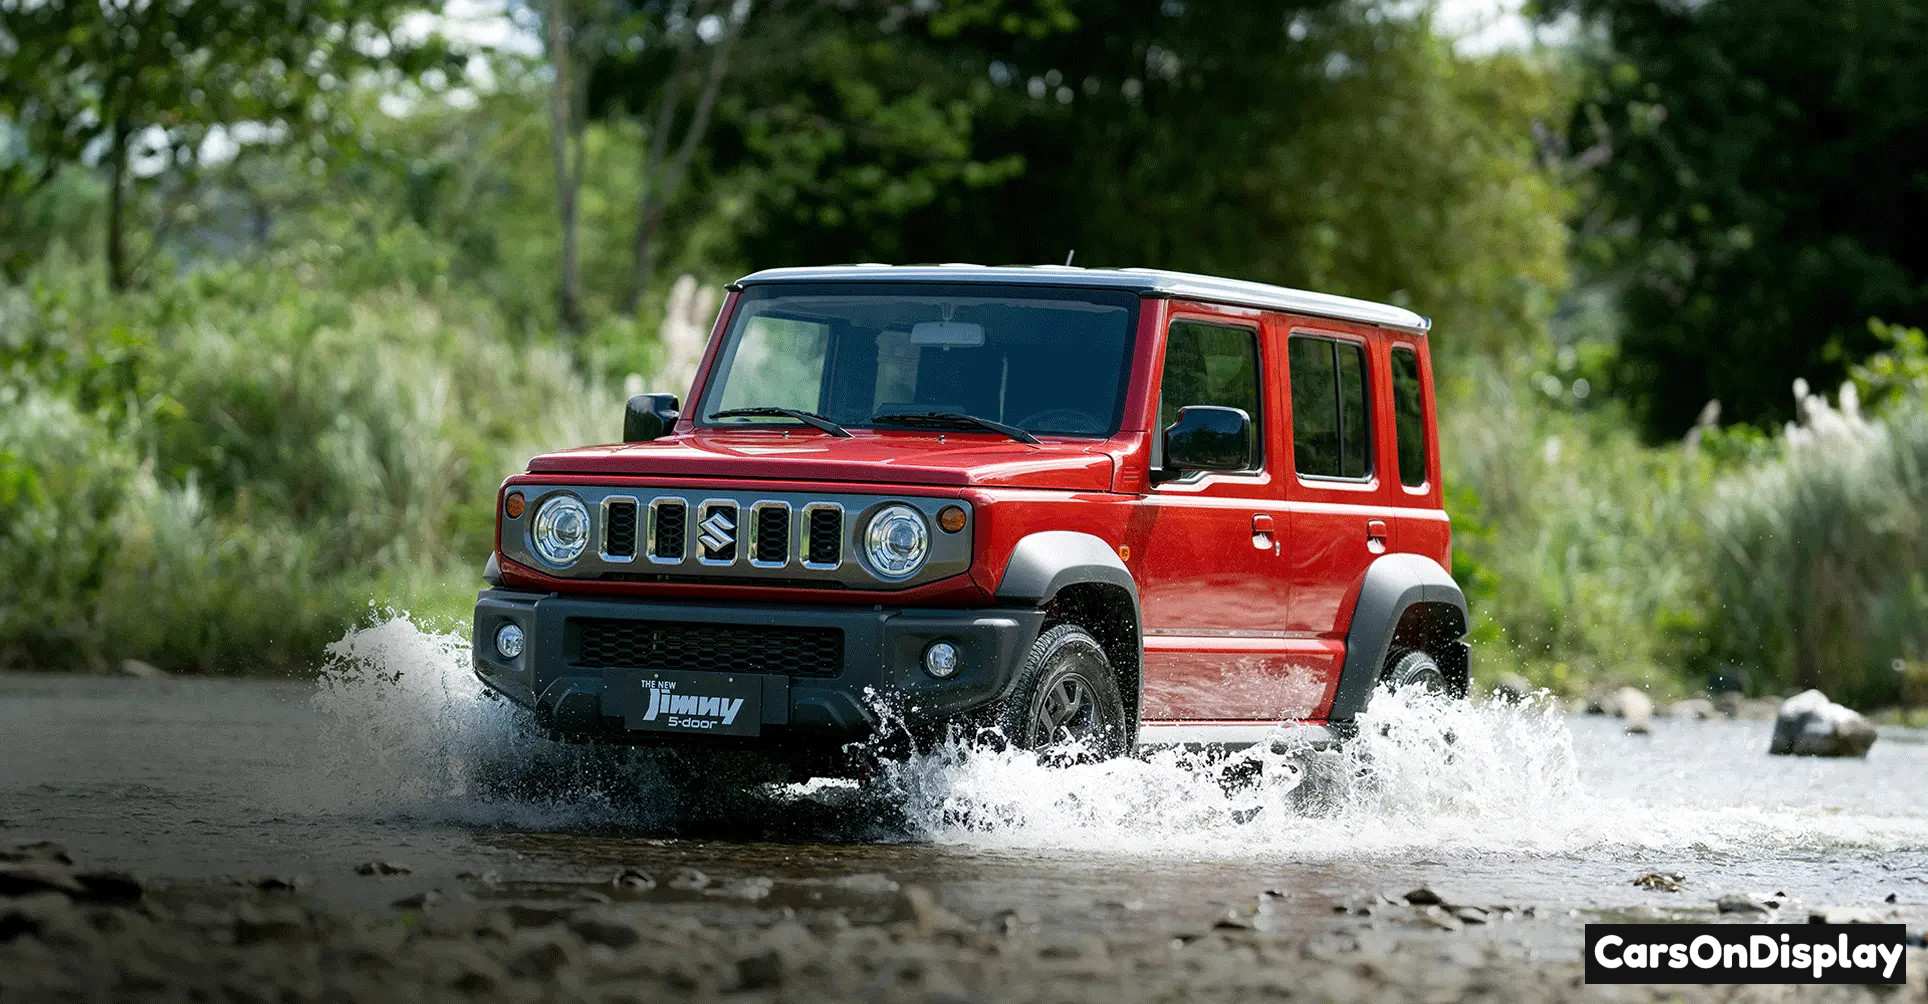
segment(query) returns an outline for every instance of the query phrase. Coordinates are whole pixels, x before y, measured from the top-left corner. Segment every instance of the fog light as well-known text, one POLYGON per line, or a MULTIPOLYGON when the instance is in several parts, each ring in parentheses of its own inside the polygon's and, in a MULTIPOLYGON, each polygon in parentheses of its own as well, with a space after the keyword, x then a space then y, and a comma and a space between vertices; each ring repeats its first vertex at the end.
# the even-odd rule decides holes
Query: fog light
POLYGON ((956 646, 949 642, 939 641, 928 646, 924 653, 924 667, 929 674, 939 679, 948 678, 956 672, 959 664, 959 654, 956 646))
POLYGON ((524 650, 524 633, 520 627, 512 623, 503 625, 495 634, 495 647, 500 656, 507 659, 517 658, 524 650))

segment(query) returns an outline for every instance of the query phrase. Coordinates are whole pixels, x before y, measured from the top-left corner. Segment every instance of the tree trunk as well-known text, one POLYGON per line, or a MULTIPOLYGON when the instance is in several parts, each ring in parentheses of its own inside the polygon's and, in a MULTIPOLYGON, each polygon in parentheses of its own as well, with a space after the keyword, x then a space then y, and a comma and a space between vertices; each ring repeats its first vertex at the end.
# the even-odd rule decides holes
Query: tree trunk
POLYGON ((658 109, 643 164, 630 287, 622 304, 625 312, 637 311, 653 276, 657 251, 657 236, 665 216, 683 182, 696 149, 704 137, 728 67, 733 47, 750 15, 751 4, 745 3, 735 13, 741 17, 726 13, 724 35, 713 44, 709 63, 683 135, 674 153, 665 158, 682 73, 673 73, 658 109))
POLYGON ((584 321, 581 305, 578 253, 578 196, 580 191, 583 123, 578 112, 577 85, 573 61, 566 0, 554 0, 549 11, 547 30, 549 54, 555 77, 550 96, 551 142, 557 190, 557 208, 561 245, 557 293, 557 310, 562 325, 572 333, 581 331, 584 321))
POLYGON ((128 161, 128 142, 131 129, 124 118, 117 118, 112 129, 108 161, 109 179, 109 195, 106 222, 106 277, 110 291, 119 292, 128 289, 130 277, 125 237, 126 196, 128 161))

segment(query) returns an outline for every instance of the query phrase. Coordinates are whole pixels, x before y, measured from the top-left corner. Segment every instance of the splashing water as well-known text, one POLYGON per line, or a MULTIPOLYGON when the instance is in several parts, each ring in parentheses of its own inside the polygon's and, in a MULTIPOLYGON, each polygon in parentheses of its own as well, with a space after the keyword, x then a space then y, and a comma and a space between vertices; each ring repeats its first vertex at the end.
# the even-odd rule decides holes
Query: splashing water
MULTIPOLYGON (((1251 753, 1242 780, 1228 783, 1227 758, 1172 750, 1112 761, 1065 765, 955 737, 880 766, 862 785, 827 782, 746 790, 692 804, 664 795, 674 763, 640 750, 559 744, 543 737, 528 714, 486 693, 470 672, 466 638, 423 631, 405 617, 396 616, 349 634, 333 646, 315 698, 327 752, 301 796, 383 812, 545 828, 604 826, 735 835, 809 835, 832 840, 908 840, 987 848, 1101 847, 1130 854, 1229 857, 1288 854, 1297 860, 1400 854, 1420 849, 1537 855, 1719 848, 1920 847, 1928 825, 1902 798, 1892 811, 1877 784, 1859 804, 1812 804, 1838 788, 1837 765, 1785 765, 1804 785, 1754 786, 1735 779, 1761 774, 1740 763, 1666 764, 1655 747, 1627 746, 1650 761, 1594 764, 1575 753, 1575 724, 1547 702, 1456 701, 1406 693, 1377 696, 1353 740, 1336 750, 1251 753)), ((1638 744, 1614 731, 1591 741, 1638 744)), ((1719 759, 1692 742, 1687 755, 1719 759)))

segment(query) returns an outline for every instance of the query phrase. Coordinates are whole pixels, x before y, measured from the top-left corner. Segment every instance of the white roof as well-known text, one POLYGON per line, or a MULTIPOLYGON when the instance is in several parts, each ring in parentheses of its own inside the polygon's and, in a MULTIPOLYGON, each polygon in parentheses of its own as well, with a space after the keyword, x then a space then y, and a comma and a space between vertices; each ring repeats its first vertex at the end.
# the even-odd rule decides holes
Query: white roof
POLYGON ((1119 289, 1146 295, 1216 302, 1366 323, 1424 333, 1430 328, 1430 319, 1411 310, 1383 303, 1240 280, 1155 269, 1088 269, 1070 266, 986 266, 970 264, 903 266, 859 264, 853 265, 782 268, 762 270, 740 278, 732 287, 771 283, 804 282, 873 281, 992 283, 1119 289))

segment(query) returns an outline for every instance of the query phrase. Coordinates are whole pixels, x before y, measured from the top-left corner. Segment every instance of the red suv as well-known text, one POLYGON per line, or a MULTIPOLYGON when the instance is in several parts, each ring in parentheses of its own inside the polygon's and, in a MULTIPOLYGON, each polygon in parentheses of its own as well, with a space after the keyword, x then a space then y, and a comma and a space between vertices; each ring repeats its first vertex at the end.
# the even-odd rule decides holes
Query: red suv
POLYGON ((759 271, 731 285, 684 410, 673 395, 641 395, 628 402, 624 442, 538 456, 500 488, 496 546, 475 611, 474 660, 479 677, 566 737, 709 749, 752 747, 799 775, 846 770, 840 751, 888 721, 913 733, 960 723, 1033 748, 1072 738, 1103 755, 1154 744, 1246 745, 1289 724, 1317 739, 1340 736, 1381 683, 1465 692, 1467 604, 1449 572, 1450 524, 1442 508, 1426 318, 1393 306, 1233 280, 1144 269, 863 266, 759 271))

